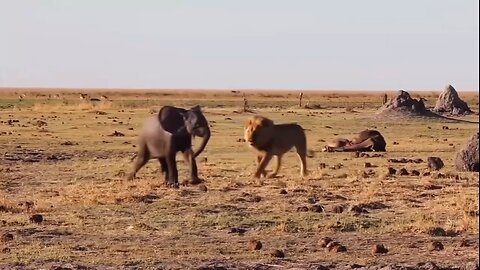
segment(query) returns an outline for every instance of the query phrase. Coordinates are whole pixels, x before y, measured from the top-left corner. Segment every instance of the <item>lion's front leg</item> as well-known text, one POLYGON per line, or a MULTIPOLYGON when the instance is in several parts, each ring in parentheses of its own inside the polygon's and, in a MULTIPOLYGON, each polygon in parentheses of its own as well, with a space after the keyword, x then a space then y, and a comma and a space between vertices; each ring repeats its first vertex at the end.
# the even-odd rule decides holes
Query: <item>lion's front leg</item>
MULTIPOLYGON (((264 156, 265 155, 258 155, 257 158, 257 168, 259 167, 264 156)), ((264 169, 261 173, 261 176, 266 177, 267 175, 266 169, 265 171, 264 169)))
POLYGON ((274 172, 268 175, 269 178, 275 178, 277 175, 281 166, 281 163, 282 155, 277 155, 276 158, 276 167, 274 172))
POLYGON ((272 154, 267 152, 263 157, 260 162, 258 166, 255 174, 254 177, 259 178, 260 178, 263 173, 265 176, 265 169, 272 158, 273 156, 272 154))

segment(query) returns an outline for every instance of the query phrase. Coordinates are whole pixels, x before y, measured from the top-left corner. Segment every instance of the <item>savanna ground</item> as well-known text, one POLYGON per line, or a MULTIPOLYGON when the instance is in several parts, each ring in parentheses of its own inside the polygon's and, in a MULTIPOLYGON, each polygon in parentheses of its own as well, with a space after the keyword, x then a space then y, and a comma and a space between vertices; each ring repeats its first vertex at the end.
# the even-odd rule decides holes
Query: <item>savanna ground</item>
MULTIPOLYGON (((0 268, 37 269, 61 266, 124 269, 190 269, 202 266, 224 265, 228 268, 286 269, 290 267, 315 269, 319 264, 334 266, 342 264, 379 265, 390 263, 409 263, 433 262, 438 265, 463 267, 467 262, 478 262, 479 240, 479 173, 457 173, 453 164, 454 153, 478 130, 478 124, 435 120, 371 119, 381 103, 383 93, 337 92, 305 92, 304 102, 317 109, 297 108, 298 92, 246 92, 250 108, 256 113, 269 117, 278 123, 298 122, 306 129, 309 149, 315 154, 307 160, 310 174, 302 179, 299 175, 299 162, 294 152, 286 154, 279 178, 255 180, 252 176, 256 165, 254 154, 243 141, 243 123, 252 113, 240 113, 243 105, 242 93, 203 91, 87 91, 92 97, 108 96, 109 101, 90 102, 79 99, 79 91, 26 89, 3 89, 0 93, 0 241, 0 268), (166 104, 186 107, 200 104, 211 125, 212 137, 206 149, 197 160, 200 174, 207 189, 191 186, 170 189, 164 186, 158 163, 153 160, 139 172, 133 181, 124 180, 133 163, 130 159, 136 151, 137 137, 145 118, 166 104), (351 153, 322 153, 323 143, 338 136, 349 138, 365 128, 377 128, 387 140, 387 152, 375 157, 356 157, 351 153), (391 158, 426 159, 430 156, 439 156, 446 164, 441 171, 425 175, 427 163, 390 163, 391 158), (338 253, 320 247, 323 237, 330 237, 347 247, 347 251, 338 253), (422 176, 385 175, 388 167, 420 171, 422 176), (386 255, 372 255, 372 246, 379 243, 390 249, 386 255), (249 240, 260 240, 263 248, 255 251, 248 249, 249 240), (440 241, 445 247, 440 251, 431 251, 432 241, 440 241), (41 224, 30 221, 32 214, 41 214, 45 220, 41 224), (366 213, 347 211, 353 205, 360 205, 366 213), (271 253, 277 249, 284 252, 285 258, 274 258, 271 253), (324 212, 306 211, 314 205, 323 205, 324 212), (333 213, 337 205, 346 209, 341 213, 333 213), (234 231, 239 228, 246 230, 243 234, 234 231), (367 161, 374 166, 365 169, 367 161)), ((478 92, 460 93, 474 110, 478 112, 478 92)), ((432 107, 439 93, 419 92, 412 95, 426 97, 432 107)), ((186 166, 179 160, 180 182, 188 175, 186 166)), ((463 119, 478 121, 478 114, 463 119)))

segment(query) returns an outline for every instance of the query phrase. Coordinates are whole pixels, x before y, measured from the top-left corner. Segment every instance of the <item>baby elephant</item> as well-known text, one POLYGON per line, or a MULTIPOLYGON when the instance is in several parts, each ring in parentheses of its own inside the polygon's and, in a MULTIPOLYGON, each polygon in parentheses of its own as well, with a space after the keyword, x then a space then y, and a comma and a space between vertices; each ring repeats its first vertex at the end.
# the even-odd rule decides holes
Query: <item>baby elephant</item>
MULTIPOLYGON (((165 106, 159 111, 158 115, 147 119, 139 139, 139 149, 133 171, 129 174, 128 179, 133 179, 137 171, 141 168, 151 159, 158 159, 161 166, 161 170, 164 174, 166 184, 171 187, 178 187, 178 172, 176 164, 176 152, 182 152, 185 160, 190 169, 191 179, 190 183, 197 184, 201 182, 198 176, 197 167, 195 159, 203 150, 208 142, 210 137, 210 131, 208 122, 201 111, 200 107, 197 106, 187 110, 170 106, 165 106), (195 153, 192 148, 192 136, 198 136, 204 138, 198 150, 195 153)), ((188 180, 183 183, 188 185, 188 180)))

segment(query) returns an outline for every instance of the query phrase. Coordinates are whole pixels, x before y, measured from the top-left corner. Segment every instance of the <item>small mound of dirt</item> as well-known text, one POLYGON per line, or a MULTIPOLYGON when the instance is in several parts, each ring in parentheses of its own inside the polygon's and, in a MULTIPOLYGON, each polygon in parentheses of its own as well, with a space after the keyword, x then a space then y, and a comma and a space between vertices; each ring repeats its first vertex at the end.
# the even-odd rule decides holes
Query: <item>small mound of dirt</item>
POLYGON ((455 165, 458 171, 466 171, 479 172, 480 168, 479 167, 479 133, 472 136, 464 148, 457 152, 455 159, 455 165))
POLYGON ((447 85, 444 90, 439 96, 433 111, 439 113, 453 116, 464 115, 472 113, 466 102, 460 99, 456 90, 451 85, 447 85))
POLYGON ((391 99, 381 107, 377 113, 377 115, 381 116, 390 117, 413 117, 417 116, 430 117, 441 117, 427 109, 424 103, 423 99, 416 99, 411 97, 409 93, 403 90, 400 90, 395 97, 391 99))

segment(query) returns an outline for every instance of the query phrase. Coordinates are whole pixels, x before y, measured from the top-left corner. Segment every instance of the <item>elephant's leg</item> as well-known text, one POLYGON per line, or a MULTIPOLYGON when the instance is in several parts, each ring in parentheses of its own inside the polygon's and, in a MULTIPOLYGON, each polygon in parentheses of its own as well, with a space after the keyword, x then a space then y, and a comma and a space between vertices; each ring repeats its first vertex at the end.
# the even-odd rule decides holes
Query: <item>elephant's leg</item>
MULTIPOLYGON (((259 166, 262 160, 263 156, 264 155, 258 155, 257 158, 257 167, 259 166)), ((261 173, 262 176, 265 177, 267 176, 267 174, 266 170, 263 170, 261 173)))
POLYGON ((263 157, 259 165, 258 166, 255 174, 254 177, 259 178, 265 171, 265 169, 272 158, 273 156, 272 154, 267 152, 263 157))
POLYGON ((161 167, 161 171, 164 175, 164 179, 166 185, 167 184, 169 179, 168 166, 166 159, 166 158, 163 157, 158 159, 160 163, 161 167))
POLYGON ((150 154, 148 149, 146 145, 141 145, 135 161, 133 169, 131 173, 129 174, 127 179, 129 180, 133 180, 134 179, 137 172, 148 162, 150 158, 150 154))
POLYGON ((178 171, 177 169, 175 152, 172 153, 171 153, 166 157, 166 161, 168 170, 168 186, 178 188, 178 171))
POLYGON ((198 170, 195 158, 193 153, 190 149, 184 152, 183 153, 184 159, 190 171, 190 181, 187 180, 183 182, 184 185, 191 184, 195 185, 201 183, 202 181, 198 176, 198 170))
POLYGON ((273 178, 276 177, 279 171, 281 165, 281 161, 283 154, 280 154, 276 156, 276 167, 274 172, 268 175, 269 178, 273 178))

